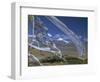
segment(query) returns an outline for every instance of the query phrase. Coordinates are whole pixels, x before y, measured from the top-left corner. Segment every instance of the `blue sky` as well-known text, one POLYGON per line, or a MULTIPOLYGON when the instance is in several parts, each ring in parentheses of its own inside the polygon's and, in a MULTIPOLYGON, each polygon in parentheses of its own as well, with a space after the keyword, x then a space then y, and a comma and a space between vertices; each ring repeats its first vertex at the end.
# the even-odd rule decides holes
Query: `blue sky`
MULTIPOLYGON (((68 26, 68 28, 78 35, 78 36, 82 36, 83 38, 87 38, 87 34, 88 30, 87 32, 88 24, 88 18, 84 17, 71 17, 65 16, 67 17, 61 16, 56 16, 58 19, 68 26)), ((53 35, 58 34, 63 34, 63 32, 52 23, 46 18, 43 16, 38 16, 44 24, 48 29, 48 32, 53 35)), ((29 35, 32 34, 32 23, 28 21, 28 33, 29 35)))

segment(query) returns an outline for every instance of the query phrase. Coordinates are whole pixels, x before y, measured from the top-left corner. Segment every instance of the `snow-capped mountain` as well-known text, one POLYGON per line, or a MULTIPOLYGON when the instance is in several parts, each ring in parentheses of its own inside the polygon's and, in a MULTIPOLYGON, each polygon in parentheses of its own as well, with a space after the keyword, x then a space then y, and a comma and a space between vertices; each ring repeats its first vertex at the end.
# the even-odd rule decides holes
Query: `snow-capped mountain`
POLYGON ((69 37, 62 34, 55 34, 57 35, 53 36, 53 40, 57 41, 61 41, 67 44, 68 43, 70 42, 69 38, 67 38, 69 37))
MULTIPOLYGON (((53 36, 51 33, 43 34, 42 32, 41 35, 37 37, 38 40, 40 44, 44 44, 52 42, 56 42, 54 43, 59 42, 63 42, 67 44, 71 41, 67 38, 65 37, 67 36, 63 35, 57 34, 53 36)), ((29 35, 28 37, 30 40, 30 38, 33 39, 31 38, 32 36, 33 35, 29 35)))
POLYGON ((52 37, 52 34, 48 33, 46 34, 50 37, 52 37))
POLYGON ((48 32, 47 26, 46 28, 42 22, 41 24, 41 20, 37 18, 37 21, 39 22, 35 22, 34 35, 36 36, 34 37, 31 35, 28 36, 29 40, 29 42, 34 40, 31 39, 36 39, 35 40, 38 44, 39 42, 39 46, 42 47, 48 47, 49 45, 49 47, 53 45, 54 44, 59 43, 59 42, 64 45, 69 43, 70 42, 68 37, 63 34, 57 34, 53 35, 53 33, 48 32), (32 38, 32 37, 33 37, 34 38, 32 38))
POLYGON ((62 39, 64 38, 59 38, 56 40, 61 41, 62 41, 66 43, 67 44, 70 42, 66 40, 62 39))

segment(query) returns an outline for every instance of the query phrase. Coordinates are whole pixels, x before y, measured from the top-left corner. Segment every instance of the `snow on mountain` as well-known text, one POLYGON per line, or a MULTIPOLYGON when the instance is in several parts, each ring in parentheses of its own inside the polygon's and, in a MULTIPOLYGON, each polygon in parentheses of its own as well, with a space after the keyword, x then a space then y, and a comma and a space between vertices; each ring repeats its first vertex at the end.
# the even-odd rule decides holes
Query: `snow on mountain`
POLYGON ((56 39, 59 41, 62 41, 64 39, 60 37, 61 38, 56 39))
POLYGON ((69 41, 65 40, 64 39, 60 37, 61 38, 56 39, 59 41, 62 41, 66 43, 69 43, 69 41))
POLYGON ((57 52, 52 50, 48 47, 43 48, 35 46, 31 44, 28 44, 29 46, 42 51, 46 51, 54 53, 55 53, 57 52))
POLYGON ((53 40, 54 38, 55 40, 61 37, 60 34, 57 34, 53 36, 53 40))
POLYGON ((69 40, 69 37, 66 35, 61 35, 61 37, 65 40, 69 40))
POLYGON ((63 34, 57 34, 53 36, 54 39, 63 38, 65 40, 69 40, 69 37, 63 34))
POLYGON ((63 41, 68 44, 69 42, 70 41, 64 40, 63 41))
POLYGON ((56 34, 57 35, 53 36, 53 39, 58 41, 62 41, 66 43, 69 43, 69 38, 68 37, 64 35, 56 34))
POLYGON ((50 37, 52 37, 52 35, 50 33, 46 34, 50 37))

